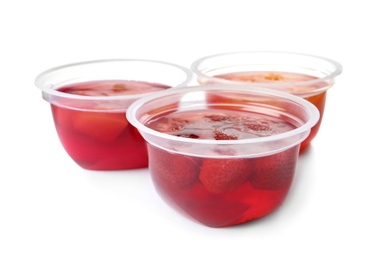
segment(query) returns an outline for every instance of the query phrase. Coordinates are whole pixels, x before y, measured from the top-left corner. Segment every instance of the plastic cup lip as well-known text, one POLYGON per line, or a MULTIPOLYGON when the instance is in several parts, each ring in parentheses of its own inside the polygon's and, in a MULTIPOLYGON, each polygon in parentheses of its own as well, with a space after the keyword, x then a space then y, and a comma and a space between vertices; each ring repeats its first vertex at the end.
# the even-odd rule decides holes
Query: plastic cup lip
POLYGON ((193 74, 190 70, 180 65, 164 61, 155 60, 147 59, 138 59, 128 58, 126 59, 101 59, 93 60, 71 63, 51 68, 40 73, 35 79, 34 84, 44 93, 51 96, 55 96, 63 98, 78 100, 95 101, 114 101, 127 100, 138 99, 148 94, 149 93, 136 94, 132 95, 112 96, 86 96, 67 93, 59 91, 49 85, 44 84, 43 80, 44 81, 46 77, 55 72, 60 71, 64 69, 94 64, 115 63, 119 63, 138 62, 155 64, 162 65, 175 68, 185 73, 185 79, 181 82, 175 86, 170 87, 175 87, 184 86, 191 82, 193 74))
MULTIPOLYGON (((260 87, 271 87, 279 85, 281 87, 286 87, 298 85, 313 85, 321 82, 328 81, 332 81, 336 77, 342 73, 343 69, 342 65, 338 62, 332 59, 320 56, 295 52, 273 51, 236 51, 234 52, 227 52, 210 55, 202 57, 194 61, 190 66, 192 71, 196 76, 201 77, 208 80, 215 80, 215 78, 204 73, 199 67, 203 62, 211 59, 225 56, 240 55, 256 54, 267 55, 288 55, 293 56, 310 58, 315 59, 326 62, 334 67, 334 70, 326 76, 311 80, 304 81, 290 82, 271 82, 266 83, 246 82, 242 82, 234 81, 218 78, 217 79, 218 84, 229 84, 231 83, 237 85, 246 85, 260 87)), ((303 95, 308 93, 302 93, 303 95)))
POLYGON ((137 100, 131 104, 126 112, 126 116, 129 122, 141 132, 144 132, 153 136, 165 139, 184 143, 199 144, 210 144, 231 145, 248 144, 269 142, 279 140, 300 134, 305 132, 309 133, 311 128, 319 121, 320 114, 317 108, 309 102, 299 97, 285 92, 263 88, 232 85, 226 85, 227 89, 224 85, 201 85, 199 86, 193 86, 183 87, 157 92, 137 100), (144 104, 155 99, 163 97, 171 94, 191 92, 205 91, 210 90, 216 91, 219 90, 228 90, 247 91, 255 93, 267 94, 278 97, 284 98, 295 102, 305 107, 306 111, 310 116, 308 121, 302 125, 290 131, 274 135, 263 137, 258 137, 246 139, 232 140, 221 140, 199 139, 195 139, 175 136, 168 134, 159 132, 147 127, 137 119, 135 115, 144 104))

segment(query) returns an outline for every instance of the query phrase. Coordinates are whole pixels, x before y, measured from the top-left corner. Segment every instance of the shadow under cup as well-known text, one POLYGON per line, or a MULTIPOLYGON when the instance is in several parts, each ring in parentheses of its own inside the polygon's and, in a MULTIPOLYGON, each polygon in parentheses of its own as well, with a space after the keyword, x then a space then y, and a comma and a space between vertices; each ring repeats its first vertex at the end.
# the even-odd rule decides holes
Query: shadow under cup
POLYGON ((113 60, 103 60, 84 62, 62 66, 45 71, 36 78, 35 84, 42 92, 43 98, 51 104, 52 113, 56 129, 60 140, 65 150, 76 163, 83 168, 91 170, 121 170, 147 167, 148 162, 146 145, 144 140, 135 128, 126 120, 126 109, 136 100, 150 94, 152 92, 165 90, 169 88, 187 85, 192 77, 190 70, 174 64, 159 61, 132 59, 117 59, 113 60))
MULTIPOLYGON (((137 128, 148 144, 149 170, 156 189, 164 201, 191 219, 210 227, 222 227, 240 224, 262 217, 276 209, 284 200, 290 188, 295 172, 295 167, 301 142, 308 136, 311 128, 319 120, 319 113, 315 106, 305 100, 286 93, 266 89, 236 86, 223 86, 210 85, 172 89, 152 94, 133 103, 127 111, 127 117, 130 123, 137 128), (255 115, 266 125, 266 121, 271 122, 279 121, 294 126, 289 130, 280 133, 242 139, 234 138, 206 139, 197 137, 189 132, 187 137, 168 134, 167 131, 181 130, 186 124, 195 123, 197 132, 201 134, 205 130, 209 130, 209 126, 202 126, 204 118, 221 127, 222 123, 236 120, 255 132, 264 131, 264 128, 259 128, 258 122, 247 121, 255 115), (158 127, 150 127, 159 120, 158 127), (170 120, 171 115, 181 115, 170 120), (201 121, 197 115, 202 115, 201 121)), ((214 128, 215 133, 219 130, 214 128)))
POLYGON ((334 85, 335 79, 342 71, 342 66, 337 62, 333 60, 317 56, 296 53, 259 51, 261 52, 239 52, 218 54, 204 57, 197 60, 191 66, 192 70, 196 75, 199 83, 204 85, 215 84, 238 85, 260 87, 278 90, 299 96, 309 101, 317 107, 321 114, 320 119, 317 124, 313 127, 309 136, 301 143, 301 152, 306 149, 317 134, 319 130, 324 113, 327 90, 334 85))

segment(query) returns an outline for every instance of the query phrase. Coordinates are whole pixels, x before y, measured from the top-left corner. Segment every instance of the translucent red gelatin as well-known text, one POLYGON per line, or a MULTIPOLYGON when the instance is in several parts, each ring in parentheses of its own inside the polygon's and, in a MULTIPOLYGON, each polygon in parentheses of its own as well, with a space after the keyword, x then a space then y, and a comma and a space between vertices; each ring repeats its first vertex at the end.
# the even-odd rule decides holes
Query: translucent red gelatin
MULTIPOLYGON (((135 127, 131 126, 126 119, 125 109, 120 112, 115 112, 109 111, 109 107, 99 106, 99 102, 93 101, 90 108, 82 109, 74 109, 69 106, 51 105, 56 128, 60 139, 66 151, 77 164, 86 169, 95 170, 114 170, 129 169, 147 167, 148 162, 146 144, 144 140, 135 127)), ((57 90, 59 91, 75 95, 92 96, 114 96, 131 95, 163 90, 168 88, 168 86, 143 82, 129 81, 94 81, 65 86, 57 90)))
MULTIPOLYGON (((233 158, 234 150, 220 151, 220 157, 209 158, 185 155, 180 153, 167 151, 149 144, 149 166, 154 184, 160 195, 170 204, 186 215, 203 224, 212 227, 221 227, 239 224, 262 217, 274 210, 282 203, 292 183, 299 149, 298 145, 276 154, 255 158, 233 158)), ((295 126, 278 118, 252 113, 209 108, 205 111, 178 112, 151 120, 146 125, 151 128, 168 134, 190 138, 222 140, 233 140, 263 136, 267 136, 288 131, 295 128, 295 126)))
MULTIPOLYGON (((313 76, 302 74, 297 73, 277 72, 272 72, 268 71, 262 72, 255 71, 257 72, 237 72, 225 74, 217 75, 214 77, 228 80, 241 82, 262 83, 277 83, 282 82, 282 83, 311 81, 319 78, 313 76)), ((326 95, 326 91, 320 93, 316 93, 312 95, 306 96, 304 98, 309 101, 319 109, 320 115, 319 121, 317 123, 311 130, 309 135, 301 144, 300 152, 302 152, 306 149, 317 134, 320 127, 324 111, 325 105, 326 95)), ((312 86, 299 85, 298 87, 284 90, 297 95, 311 91, 312 86)), ((318 82, 320 83, 315 83, 317 86, 325 84, 324 82, 318 82)))

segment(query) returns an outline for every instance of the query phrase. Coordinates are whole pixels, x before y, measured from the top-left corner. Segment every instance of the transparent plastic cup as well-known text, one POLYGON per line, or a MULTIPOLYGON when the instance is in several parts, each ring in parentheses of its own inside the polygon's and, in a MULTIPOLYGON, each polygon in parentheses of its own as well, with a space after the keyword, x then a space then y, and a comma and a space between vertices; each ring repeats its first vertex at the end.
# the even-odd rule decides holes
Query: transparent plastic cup
POLYGON ((322 57, 298 53, 261 51, 259 52, 238 52, 218 54, 204 57, 197 60, 191 65, 191 69, 195 73, 200 84, 227 84, 244 85, 274 89, 282 91, 299 96, 309 101, 319 109, 321 116, 319 121, 313 128, 310 135, 301 145, 301 152, 306 149, 317 134, 320 127, 324 112, 327 90, 334 85, 335 79, 342 71, 342 67, 337 61, 322 57))
POLYGON ((309 135, 311 127, 319 120, 319 113, 316 107, 306 100, 287 93, 267 89, 230 85, 205 85, 192 87, 182 87, 152 94, 133 103, 127 111, 127 118, 131 124, 137 128, 148 144, 149 170, 155 187, 162 199, 185 215, 198 222, 210 227, 221 227, 241 224, 262 217, 278 208, 288 193, 295 173, 300 144, 309 135))
POLYGON ((50 69, 38 75, 35 81, 36 86, 41 89, 43 98, 51 104, 52 113, 56 129, 60 140, 66 151, 75 162, 83 168, 91 170, 121 170, 147 167, 147 152, 145 142, 135 128, 129 124, 126 118, 126 111, 129 105, 136 100, 153 92, 165 90, 169 88, 186 85, 191 81, 192 75, 191 71, 178 65, 160 61, 133 59, 115 59, 113 60, 98 60, 71 64, 50 69))

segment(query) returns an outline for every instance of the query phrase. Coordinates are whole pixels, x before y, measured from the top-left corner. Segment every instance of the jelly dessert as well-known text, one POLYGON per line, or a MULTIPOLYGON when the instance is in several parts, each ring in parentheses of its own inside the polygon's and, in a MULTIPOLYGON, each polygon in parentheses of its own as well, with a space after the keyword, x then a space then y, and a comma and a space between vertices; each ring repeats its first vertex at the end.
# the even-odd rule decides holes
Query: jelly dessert
MULTIPOLYGON (((66 151, 77 164, 86 169, 93 170, 114 170, 140 168, 147 166, 147 154, 145 142, 135 127, 129 124, 126 118, 126 113, 125 109, 116 109, 113 104, 110 106, 108 101, 103 104, 100 100, 90 100, 87 107, 85 103, 82 109, 78 109, 79 99, 69 99, 60 104, 51 104, 55 125, 60 139, 66 151)), ((100 97, 133 95, 159 91, 169 88, 168 86, 138 81, 132 81, 117 80, 113 81, 95 81, 72 84, 58 88, 57 91, 80 96, 93 96, 100 97)))
MULTIPOLYGON (((213 77, 227 80, 240 82, 253 83, 270 84, 269 87, 279 90, 279 83, 290 83, 305 82, 311 81, 316 83, 317 88, 324 87, 325 83, 323 82, 315 82, 319 79, 313 76, 297 73, 286 72, 264 71, 255 71, 251 72, 236 72, 224 74, 216 75, 213 77)), ((313 84, 307 85, 302 84, 295 86, 293 83, 290 87, 284 86, 283 90, 292 94, 294 94, 302 97, 309 101, 317 107, 320 113, 320 118, 318 122, 311 130, 311 132, 307 139, 302 142, 301 147, 301 151, 305 150, 317 134, 320 127, 323 116, 325 105, 326 95, 326 91, 322 92, 312 92, 313 84)))
MULTIPOLYGON (((232 149, 222 149, 213 151, 216 156, 208 157, 202 157, 167 151, 149 144, 149 160, 152 179, 158 191, 165 200, 192 218, 210 227, 220 227, 238 224, 262 217, 277 208, 283 201, 289 189, 293 179, 299 148, 299 144, 278 153, 254 158, 233 157, 236 152, 232 149)), ((286 132, 295 129, 295 125, 280 118, 251 112, 223 109, 218 106, 216 108, 208 107, 207 109, 195 111, 180 111, 153 118, 144 124, 151 129, 174 136, 195 139, 223 141, 224 140, 237 140, 270 136, 286 132)))

